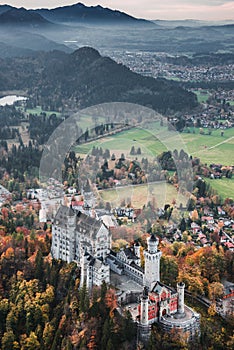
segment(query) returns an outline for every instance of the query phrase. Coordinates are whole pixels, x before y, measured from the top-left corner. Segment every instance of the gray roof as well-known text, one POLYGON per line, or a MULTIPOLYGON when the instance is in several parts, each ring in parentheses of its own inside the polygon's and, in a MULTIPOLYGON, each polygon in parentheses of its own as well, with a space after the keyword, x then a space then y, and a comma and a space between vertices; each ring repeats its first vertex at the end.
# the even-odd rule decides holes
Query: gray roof
POLYGON ((133 262, 129 265, 131 266, 135 269, 143 273, 144 273, 144 269, 136 264, 137 263, 133 262))
POLYGON ((82 234, 92 236, 94 239, 101 226, 103 225, 106 227, 102 221, 85 214, 66 206, 62 205, 63 206, 60 206, 55 216, 55 218, 54 222, 58 225, 62 227, 66 227, 68 217, 76 217, 76 228, 77 232, 81 232, 82 234))
POLYGON ((76 226, 79 232, 81 229, 83 234, 88 234, 93 237, 95 237, 97 233, 103 224, 102 221, 99 221, 83 213, 79 212, 78 211, 77 216, 76 226))
POLYGON ((67 222, 68 215, 69 217, 73 216, 73 218, 76 214, 76 212, 70 207, 66 207, 68 206, 61 205, 58 210, 55 216, 54 221, 57 224, 63 227, 64 227, 67 222))
POLYGON ((138 258, 135 254, 133 250, 130 248, 126 248, 125 247, 124 252, 126 255, 128 259, 137 260, 138 260, 138 258))

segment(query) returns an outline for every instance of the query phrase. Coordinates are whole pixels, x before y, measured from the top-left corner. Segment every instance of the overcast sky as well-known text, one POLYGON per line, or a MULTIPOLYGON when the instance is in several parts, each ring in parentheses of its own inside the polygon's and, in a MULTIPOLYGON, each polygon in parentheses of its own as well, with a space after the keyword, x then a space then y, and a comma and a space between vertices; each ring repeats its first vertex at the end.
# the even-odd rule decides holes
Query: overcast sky
MULTIPOLYGON (((97 1, 89 0, 80 1, 81 2, 88 6, 100 4, 105 7, 108 7, 112 9, 117 9, 128 13, 134 16, 149 19, 198 19, 217 20, 234 19, 234 0, 95 0, 97 1)), ((25 0, 22 1, 18 0, 0 0, 0 4, 4 4, 7 3, 15 7, 36 8, 46 7, 47 8, 52 8, 76 3, 80 0, 75 1, 71 0, 25 0)))

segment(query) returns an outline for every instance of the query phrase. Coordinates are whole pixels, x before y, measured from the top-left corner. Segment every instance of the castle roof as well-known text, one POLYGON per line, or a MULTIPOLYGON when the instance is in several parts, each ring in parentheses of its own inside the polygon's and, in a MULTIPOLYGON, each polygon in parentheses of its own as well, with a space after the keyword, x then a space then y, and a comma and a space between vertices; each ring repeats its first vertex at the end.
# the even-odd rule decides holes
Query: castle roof
POLYGON ((131 262, 130 266, 139 271, 143 273, 144 273, 144 269, 136 264, 135 262, 131 262))
POLYGON ((169 287, 161 282, 157 281, 151 291, 153 293, 155 293, 160 294, 162 291, 162 289, 166 289, 172 293, 175 294, 176 292, 175 290, 169 287))
POLYGON ((149 242, 157 242, 157 239, 155 235, 153 234, 151 234, 151 236, 149 240, 149 242))
POLYGON ((55 216, 55 224, 56 224, 62 227, 66 227, 67 221, 69 216, 76 217, 76 230, 81 233, 85 235, 92 236, 94 239, 101 226, 103 225, 106 227, 102 221, 85 214, 79 211, 75 210, 70 207, 68 207, 64 205, 60 206, 55 216))
POLYGON ((102 221, 99 221, 95 218, 93 218, 83 213, 79 212, 77 214, 76 228, 77 226, 78 230, 84 234, 86 234, 86 233, 93 236, 94 238, 96 235, 96 234, 103 224, 102 221))
POLYGON ((61 205, 58 210, 55 216, 54 221, 59 225, 64 226, 67 221, 68 216, 73 216, 73 218, 76 214, 76 212, 70 207, 66 207, 68 206, 61 205))
POLYGON ((139 258, 135 255, 134 251, 130 248, 125 248, 124 251, 125 254, 128 259, 134 260, 138 260, 139 258))

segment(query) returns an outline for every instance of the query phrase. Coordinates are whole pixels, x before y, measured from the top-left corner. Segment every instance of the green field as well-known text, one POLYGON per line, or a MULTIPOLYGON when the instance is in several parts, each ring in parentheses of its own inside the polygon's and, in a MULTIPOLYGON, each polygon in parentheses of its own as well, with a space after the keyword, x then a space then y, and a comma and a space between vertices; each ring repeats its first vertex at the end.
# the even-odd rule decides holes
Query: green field
MULTIPOLYGON (((194 157, 200 158, 203 163, 211 164, 212 163, 220 163, 224 165, 234 165, 234 158, 233 154, 234 146, 234 128, 231 128, 223 131, 225 135, 221 136, 221 130, 212 130, 212 135, 203 135, 199 134, 199 129, 195 129, 196 134, 189 134, 183 133, 181 135, 185 143, 190 154, 194 157)), ((206 132, 206 129, 203 130, 206 132)))
POLYGON ((227 198, 231 198, 234 199, 234 178, 230 179, 225 178, 219 179, 207 179, 206 177, 205 181, 210 184, 210 185, 213 189, 217 191, 217 192, 221 197, 223 199, 227 198))
POLYGON ((201 103, 206 103, 210 95, 209 94, 206 90, 196 90, 192 91, 197 95, 198 102, 201 103))
MULTIPOLYGON (((194 157, 200 158, 203 163, 211 164, 212 163, 220 163, 224 165, 234 165, 234 159, 233 153, 234 147, 234 128, 224 130, 224 135, 221 136, 221 130, 212 130, 211 136, 206 134, 202 135, 199 133, 200 129, 194 127, 194 133, 181 133, 174 133, 174 135, 171 139, 170 148, 165 144, 160 141, 160 135, 165 131, 166 127, 160 127, 158 123, 154 122, 147 126, 147 129, 134 128, 108 137, 104 137, 100 140, 81 145, 75 148, 77 153, 86 154, 95 146, 109 149, 116 154, 123 153, 127 156, 130 156, 129 153, 132 146, 141 148, 143 158, 144 157, 154 157, 169 149, 172 151, 182 145, 184 150, 194 157)), ((208 129, 204 129, 204 133, 208 133, 208 129)))
POLYGON ((114 206, 120 206, 123 199, 127 203, 130 201, 134 208, 141 208, 148 203, 148 201, 154 198, 158 207, 163 207, 166 203, 171 204, 174 199, 178 205, 181 203, 186 206, 188 199, 184 196, 178 193, 175 187, 170 184, 166 183, 162 181, 162 182, 151 183, 143 185, 128 186, 122 187, 117 187, 114 189, 98 191, 98 193, 101 199, 106 202, 110 202, 114 206))
MULTIPOLYGON (((95 125, 95 122, 98 126, 99 125, 106 122, 105 118, 103 117, 97 117, 94 121, 93 118, 91 116, 87 115, 80 115, 79 117, 77 113, 77 125, 85 131, 87 127, 91 128, 90 127, 95 125)), ((57 111, 46 111, 41 108, 41 106, 37 106, 37 107, 31 109, 27 108, 25 113, 28 115, 29 114, 35 114, 40 115, 41 113, 45 113, 47 117, 51 115, 51 114, 55 114, 58 116, 56 117, 61 117, 62 115, 63 114, 57 111)))
MULTIPOLYGON (((208 165, 212 163, 219 163, 223 165, 234 165, 234 128, 224 130, 224 135, 221 137, 221 130, 212 130, 211 135, 207 135, 208 129, 203 129, 206 134, 202 135, 199 128, 194 128, 194 132, 188 133, 174 133, 174 136, 171 138, 170 149, 160 141, 160 136, 166 129, 166 127, 161 127, 157 121, 147 126, 147 129, 135 128, 121 132, 115 135, 104 137, 100 140, 88 143, 75 147, 75 151, 81 155, 85 155, 89 153, 94 145, 96 147, 109 148, 111 153, 115 153, 117 157, 124 153, 126 158, 135 158, 136 156, 130 156, 130 151, 132 146, 141 148, 141 156, 137 156, 139 158, 143 157, 152 158, 169 149, 172 150, 177 149, 182 145, 184 150, 194 157, 200 158, 202 163, 207 163, 208 165)), ((217 180, 211 180, 211 184, 218 192, 223 197, 230 196, 230 192, 234 193, 234 180, 226 183, 224 178, 220 184, 217 180)))
POLYGON ((26 114, 35 114, 40 115, 42 113, 46 113, 46 116, 48 116, 52 114, 56 114, 59 118, 61 115, 61 113, 56 111, 46 111, 42 110, 41 106, 37 106, 37 107, 30 109, 26 109, 26 114))

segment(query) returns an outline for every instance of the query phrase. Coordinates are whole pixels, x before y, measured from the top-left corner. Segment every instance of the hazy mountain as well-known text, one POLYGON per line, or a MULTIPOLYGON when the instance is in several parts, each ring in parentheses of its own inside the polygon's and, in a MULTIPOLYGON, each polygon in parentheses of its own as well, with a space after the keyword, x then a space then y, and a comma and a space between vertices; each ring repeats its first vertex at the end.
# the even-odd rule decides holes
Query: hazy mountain
POLYGON ((47 38, 41 34, 28 31, 26 31, 27 27, 23 26, 23 27, 6 26, 2 26, 0 32, 0 43, 5 44, 4 48, 4 52, 0 52, 0 57, 4 57, 28 55, 29 51, 43 51, 62 50, 66 52, 70 52, 73 51, 66 46, 62 44, 56 42, 47 38), (15 51, 12 49, 15 48, 15 51))
POLYGON ((233 20, 217 21, 208 21, 192 19, 176 20, 162 20, 159 19, 151 21, 163 27, 168 27, 174 28, 179 26, 188 27, 195 27, 214 26, 220 26, 224 25, 233 24, 234 22, 233 20))
POLYGON ((135 24, 139 25, 141 24, 150 25, 148 24, 155 25, 151 22, 143 19, 138 19, 123 12, 116 10, 112 10, 108 8, 104 8, 100 5, 94 6, 86 6, 82 3, 79 3, 69 6, 58 7, 53 9, 38 9, 34 11, 40 14, 47 19, 57 22, 68 22, 89 23, 110 24, 135 24))
POLYGON ((0 79, 0 90, 14 89, 18 88, 29 89, 31 95, 43 102, 45 107, 51 109, 56 108, 63 108, 64 105, 72 109, 77 108, 82 108, 93 105, 106 102, 130 102, 145 105, 162 112, 179 111, 193 108, 198 104, 194 94, 185 90, 177 83, 161 79, 156 79, 139 75, 133 72, 123 65, 117 63, 110 58, 101 56, 99 52, 89 47, 84 47, 70 54, 58 51, 47 53, 39 53, 32 58, 7 61, 2 62, 1 65, 5 73, 4 78, 0 79))
POLYGON ((5 43, 0 42, 0 57, 2 58, 13 57, 17 57, 28 56, 33 55, 34 51, 26 48, 22 48, 5 44, 5 43))
POLYGON ((37 13, 29 11, 23 8, 18 9, 16 8, 10 8, 10 9, 0 14, 0 24, 3 25, 8 25, 12 26, 14 25, 18 25, 25 26, 23 25, 32 26, 41 26, 48 25, 51 23, 50 22, 37 13))

